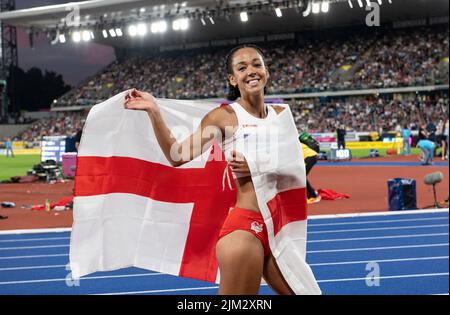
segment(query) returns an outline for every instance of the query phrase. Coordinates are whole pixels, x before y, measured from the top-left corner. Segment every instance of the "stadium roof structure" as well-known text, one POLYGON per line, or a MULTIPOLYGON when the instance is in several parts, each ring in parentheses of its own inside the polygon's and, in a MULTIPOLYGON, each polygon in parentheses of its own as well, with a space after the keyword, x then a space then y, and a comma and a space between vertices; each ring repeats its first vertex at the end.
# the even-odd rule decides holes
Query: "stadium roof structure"
MULTIPOLYGON (((191 43, 231 38, 257 36, 352 25, 364 25, 368 13, 365 9, 366 0, 325 0, 330 3, 328 14, 304 14, 312 0, 151 0, 90 0, 25 9, 0 13, 0 20, 10 25, 28 28, 32 32, 48 32, 56 41, 59 34, 69 35, 73 32, 87 30, 92 32, 93 41, 107 45, 122 48, 133 46, 174 45, 182 43, 191 43), (186 18, 189 22, 189 29, 185 31, 168 31, 164 33, 151 34, 148 30, 148 36, 130 38, 126 33, 128 27, 134 23, 151 23, 165 19, 169 24, 179 18, 186 18), (123 29, 124 37, 109 35, 108 29, 123 29), (249 15, 249 21, 245 23, 240 22, 239 15, 244 9, 249 15), (282 17, 278 18, 275 13, 277 6, 282 10, 282 17), (75 20, 74 16, 79 16, 79 20, 75 20), (72 25, 79 21, 79 26, 72 25), (358 3, 364 3, 362 8, 358 3), (105 31, 107 36, 102 36, 105 31)), ((370 0, 381 4, 381 23, 432 18, 442 18, 448 23, 449 0, 370 0)), ((315 0, 311 2, 323 3, 315 0)))

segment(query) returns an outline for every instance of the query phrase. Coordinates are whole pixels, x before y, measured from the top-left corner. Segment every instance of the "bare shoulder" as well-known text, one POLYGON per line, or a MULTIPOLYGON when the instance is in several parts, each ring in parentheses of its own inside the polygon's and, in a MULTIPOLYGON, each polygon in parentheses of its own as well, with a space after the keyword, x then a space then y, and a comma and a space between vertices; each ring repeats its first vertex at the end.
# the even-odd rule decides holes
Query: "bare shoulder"
POLYGON ((277 105, 272 105, 272 106, 275 110, 277 114, 280 114, 284 109, 285 111, 285 107, 277 105))
POLYGON ((222 129, 226 126, 232 126, 237 124, 237 119, 233 109, 232 110, 231 106, 226 105, 222 105, 212 110, 205 116, 204 121, 208 124, 217 126, 222 129))

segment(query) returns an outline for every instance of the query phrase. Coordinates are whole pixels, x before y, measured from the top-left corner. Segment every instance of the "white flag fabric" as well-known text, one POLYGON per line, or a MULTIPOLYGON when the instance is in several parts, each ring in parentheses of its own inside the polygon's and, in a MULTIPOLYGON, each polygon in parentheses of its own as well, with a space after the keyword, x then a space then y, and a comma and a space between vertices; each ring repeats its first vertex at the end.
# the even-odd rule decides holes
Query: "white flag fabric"
MULTIPOLYGON (((217 283, 220 278, 215 251, 215 247, 221 227, 237 198, 234 182, 229 186, 224 185, 224 171, 229 167, 220 148, 217 144, 202 155, 180 167, 172 167, 165 157, 156 139, 150 120, 145 112, 124 109, 125 91, 92 108, 86 121, 79 149, 75 182, 74 219, 71 236, 70 261, 73 277, 78 278, 97 271, 115 270, 132 266, 155 271, 217 283)), ((270 248, 285 279, 296 294, 317 294, 321 293, 310 267, 306 262, 306 235, 307 225, 306 202, 306 177, 302 153, 294 121, 289 106, 284 109, 273 122, 275 131, 276 159, 267 159, 267 149, 260 142, 256 148, 243 150, 249 166, 259 206, 268 230, 270 248)), ((158 99, 162 115, 174 135, 180 142, 197 129, 202 118, 218 105, 210 102, 158 99)))

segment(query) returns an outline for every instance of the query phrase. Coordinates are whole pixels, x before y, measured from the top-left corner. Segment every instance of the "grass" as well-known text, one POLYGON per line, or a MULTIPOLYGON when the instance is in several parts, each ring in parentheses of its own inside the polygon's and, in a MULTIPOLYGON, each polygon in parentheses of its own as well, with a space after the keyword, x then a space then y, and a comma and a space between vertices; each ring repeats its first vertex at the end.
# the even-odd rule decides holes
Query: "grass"
POLYGON ((17 155, 13 158, 7 158, 2 154, 0 157, 0 181, 7 180, 14 176, 25 176, 28 170, 32 168, 36 164, 40 164, 40 155, 17 155))

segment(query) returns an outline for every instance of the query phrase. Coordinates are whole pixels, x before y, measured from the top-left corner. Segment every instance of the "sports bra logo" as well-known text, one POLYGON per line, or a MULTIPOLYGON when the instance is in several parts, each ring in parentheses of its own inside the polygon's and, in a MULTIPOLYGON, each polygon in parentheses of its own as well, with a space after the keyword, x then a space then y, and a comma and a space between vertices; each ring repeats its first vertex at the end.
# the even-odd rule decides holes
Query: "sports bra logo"
POLYGON ((243 124, 242 126, 243 128, 252 127, 258 127, 258 125, 254 124, 243 124))

